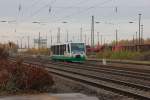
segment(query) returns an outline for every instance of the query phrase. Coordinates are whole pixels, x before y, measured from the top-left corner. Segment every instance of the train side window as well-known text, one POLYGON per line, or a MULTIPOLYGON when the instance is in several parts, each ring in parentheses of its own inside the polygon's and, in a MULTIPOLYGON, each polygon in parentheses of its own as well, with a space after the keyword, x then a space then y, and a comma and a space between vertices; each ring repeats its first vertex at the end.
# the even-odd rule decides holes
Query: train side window
POLYGON ((59 55, 59 45, 57 45, 56 48, 56 55, 59 55))
POLYGON ((64 55, 65 49, 65 45, 60 45, 62 46, 61 50, 61 54, 64 55))
POLYGON ((53 53, 54 55, 55 53, 55 47, 53 46, 52 45, 51 50, 53 53))
POLYGON ((66 45, 63 45, 64 53, 66 50, 66 45))
POLYGON ((54 52, 53 47, 52 45, 50 48, 52 53, 53 52, 54 54, 53 50, 54 52))
POLYGON ((68 43, 68 53, 70 53, 70 47, 68 43))
POLYGON ((54 53, 56 56, 56 50, 57 50, 56 46, 54 46, 54 53))
POLYGON ((58 51, 57 55, 60 55, 60 45, 58 45, 58 51))
POLYGON ((59 55, 62 55, 62 45, 60 45, 60 50, 59 55))
POLYGON ((63 45, 60 45, 60 55, 64 55, 64 49, 63 45))

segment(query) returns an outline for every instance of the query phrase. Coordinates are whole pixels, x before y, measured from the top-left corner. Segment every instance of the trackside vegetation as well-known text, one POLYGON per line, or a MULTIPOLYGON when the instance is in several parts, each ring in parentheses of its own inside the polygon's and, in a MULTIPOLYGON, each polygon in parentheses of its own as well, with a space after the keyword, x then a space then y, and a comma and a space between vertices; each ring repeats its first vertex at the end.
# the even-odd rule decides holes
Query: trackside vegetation
POLYGON ((31 54, 38 55, 38 54, 45 55, 49 55, 50 53, 50 49, 46 48, 42 48, 38 49, 34 48, 30 48, 32 49, 29 49, 25 52, 23 53, 27 54, 31 54))
POLYGON ((126 60, 129 59, 127 60, 131 59, 135 59, 135 58, 143 55, 143 53, 139 52, 125 51, 103 51, 105 52, 100 52, 96 54, 96 58, 100 58, 113 59, 121 59, 126 60))
POLYGON ((49 72, 45 70, 42 68, 36 66, 30 65, 24 65, 23 63, 23 59, 22 57, 18 57, 16 58, 16 62, 13 62, 8 59, 9 56, 7 50, 6 51, 5 47, 0 47, 0 95, 16 94, 25 93, 37 93, 46 92, 50 91, 54 83, 53 78, 49 73, 49 72))

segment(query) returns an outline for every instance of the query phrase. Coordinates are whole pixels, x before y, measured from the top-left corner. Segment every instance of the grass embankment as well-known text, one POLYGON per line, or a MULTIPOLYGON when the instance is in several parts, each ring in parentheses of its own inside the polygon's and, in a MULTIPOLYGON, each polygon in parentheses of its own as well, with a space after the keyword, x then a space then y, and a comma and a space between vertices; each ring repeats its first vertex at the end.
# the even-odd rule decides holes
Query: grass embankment
POLYGON ((112 52, 114 51, 106 51, 104 52, 100 52, 96 54, 96 58, 100 58, 100 59, 104 58, 109 59, 115 59, 128 60, 140 60, 143 58, 141 57, 145 55, 144 54, 146 55, 145 56, 149 54, 150 54, 150 53, 145 53, 138 52, 124 51, 112 52))
POLYGON ((18 58, 16 63, 12 62, 11 62, 7 60, 8 54, 4 49, 0 48, 0 95, 16 94, 25 93, 37 93, 46 92, 50 91, 51 88, 54 83, 52 77, 49 73, 49 72, 43 69, 44 68, 39 68, 35 66, 25 65, 23 65, 23 59, 19 58, 18 58))

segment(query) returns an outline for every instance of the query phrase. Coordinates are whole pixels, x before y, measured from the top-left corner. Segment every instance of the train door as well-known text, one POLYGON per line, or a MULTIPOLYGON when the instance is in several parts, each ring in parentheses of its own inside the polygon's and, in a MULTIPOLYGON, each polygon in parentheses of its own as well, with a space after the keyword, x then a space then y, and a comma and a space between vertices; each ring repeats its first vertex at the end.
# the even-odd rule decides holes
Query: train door
POLYGON ((69 42, 67 45, 67 52, 69 55, 70 57, 71 55, 71 47, 69 42))

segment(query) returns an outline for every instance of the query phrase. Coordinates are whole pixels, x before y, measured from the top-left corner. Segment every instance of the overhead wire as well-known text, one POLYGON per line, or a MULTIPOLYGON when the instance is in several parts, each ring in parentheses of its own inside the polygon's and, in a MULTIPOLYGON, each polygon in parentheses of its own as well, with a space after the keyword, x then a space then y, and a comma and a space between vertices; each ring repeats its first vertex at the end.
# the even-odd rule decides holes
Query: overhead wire
POLYGON ((78 14, 84 13, 94 8, 95 8, 96 5, 103 5, 107 3, 112 1, 113 0, 108 0, 106 1, 102 2, 104 3, 99 4, 99 3, 95 5, 91 6, 93 7, 88 7, 88 8, 76 13, 74 13, 70 15, 64 17, 60 19, 56 20, 57 21, 61 20, 65 18, 71 17, 75 15, 80 15, 78 14))
MULTIPOLYGON (((88 8, 76 13, 71 14, 60 19, 59 20, 63 20, 62 19, 74 16, 74 14, 79 14, 83 12, 88 12, 86 11, 94 8, 95 8, 95 6, 94 4, 93 6, 89 7, 88 8)), ((97 4, 96 5, 103 5, 113 0, 108 0, 100 4, 99 3, 97 4)), ((57 21, 58 21, 58 20, 57 20, 57 21)))
POLYGON ((77 3, 75 4, 78 5, 80 4, 84 4, 90 1, 85 0, 82 0, 77 3))
POLYGON ((21 14, 22 10, 22 6, 21 2, 23 1, 19 1, 17 12, 16 21, 16 23, 14 31, 16 34, 17 30, 17 29, 19 25, 19 21, 21 14))
MULTIPOLYGON (((49 13, 53 12, 52 11, 52 4, 53 4, 58 0, 51 0, 51 3, 49 4, 47 4, 43 6, 37 10, 33 13, 31 13, 28 17, 28 18, 32 18, 33 17, 42 11, 44 8, 49 7, 49 13)), ((74 13, 66 16, 62 18, 62 19, 70 17, 76 14, 79 14, 85 11, 87 11, 91 9, 96 8, 96 6, 94 5, 92 6, 87 8, 87 9, 80 11, 74 13)), ((80 4, 88 1, 85 0, 83 0, 79 2, 76 4, 80 4)), ((101 3, 101 5, 106 3, 108 2, 107 1, 111 1, 113 0, 108 0, 101 3)), ((95 4, 98 5, 99 7, 99 4, 95 4)), ((36 2, 37 2, 37 1, 36 0, 36 2)))
POLYGON ((52 0, 50 3, 43 6, 30 15, 30 17, 32 17, 39 13, 40 13, 40 11, 47 7, 52 6, 52 4, 53 4, 58 0, 52 0))
MULTIPOLYGON (((49 7, 48 11, 50 12, 48 13, 51 13, 53 8, 52 5, 58 0, 51 0, 50 4, 47 4, 43 6, 37 10, 33 13, 31 13, 28 17, 28 18, 32 18, 43 10, 44 8, 49 7)), ((87 0, 83 0, 79 2, 75 5, 78 5, 82 3, 87 2, 87 0)), ((34 4, 38 3, 39 0, 35 1, 36 3, 34 4)))
MULTIPOLYGON (((80 2, 74 3, 74 5, 80 5, 80 4, 85 4, 89 2, 89 0, 88 1, 87 0, 80 0, 80 1, 78 0, 80 2)), ((59 6, 59 7, 55 7, 55 8, 66 8, 65 6, 62 6, 62 7, 59 6)), ((73 6, 71 5, 71 7, 73 6)), ((72 2, 71 2, 72 3, 72 2)), ((68 8, 68 7, 67 7, 68 8)))
MULTIPOLYGON (((57 20, 58 22, 58 20, 62 20, 62 19, 74 16, 76 14, 81 14, 82 12, 86 12, 90 10, 91 9, 96 8, 96 6, 94 5, 90 7, 89 7, 86 9, 82 10, 79 12, 74 13, 66 16, 62 18, 57 20)), ((33 18, 34 14, 35 14, 39 12, 44 8, 48 6, 49 5, 46 5, 42 7, 33 14, 31 15, 33 18)), ((103 5, 113 0, 108 0, 100 4, 95 4, 98 5, 103 5)), ((53 0, 55 1, 57 0, 53 0)), ((86 0, 84 0, 84 1, 85 1, 86 0)), ((82 2, 83 2, 83 1, 82 0, 82 2)))
MULTIPOLYGON (((52 4, 57 0, 51 0, 51 2, 43 6, 34 12, 27 16, 25 16, 27 17, 21 20, 23 21, 28 19, 26 18, 31 18, 37 14, 41 11, 46 7, 47 7, 51 4, 52 4)), ((33 7, 34 6, 40 2, 42 0, 39 0, 35 1, 35 3, 33 3, 33 7)), ((30 7, 29 6, 29 8, 30 8, 30 7)))
MULTIPOLYGON (((50 6, 49 4, 47 4, 45 5, 40 8, 30 15, 29 17, 33 17, 37 14, 41 12, 39 11, 41 11, 45 8, 49 6, 49 12, 52 11, 52 5, 58 0, 51 0, 50 6)), ((79 5, 79 4, 87 2, 87 0, 83 0, 79 2, 75 5, 79 5)))
POLYGON ((71 15, 64 16, 63 18, 53 21, 56 22, 62 20, 65 18, 68 18, 73 16, 78 15, 82 13, 86 12, 94 8, 96 7, 94 6, 98 6, 96 5, 100 6, 110 2, 114 0, 107 0, 103 2, 99 4, 99 3, 96 4, 90 7, 88 7, 88 8, 78 12, 70 14, 71 15))
POLYGON ((25 8, 27 8, 25 12, 31 11, 31 7, 34 8, 37 4, 41 2, 43 0, 35 0, 31 2, 33 3, 25 8))
MULTIPOLYGON (((70 6, 66 7, 64 6, 62 7, 58 6, 60 7, 55 6, 51 7, 51 12, 53 8, 53 15, 54 17, 56 13, 55 9, 56 11, 56 8, 61 8, 61 11, 58 12, 56 12, 60 14, 62 11, 62 10, 66 9, 69 10, 71 10, 69 9, 74 7, 70 6)), ((88 1, 86 0, 82 0, 78 2, 73 5, 78 5, 79 6, 81 4, 85 4, 89 2, 89 0, 88 1)), ((76 6, 75 8, 77 8, 76 6)), ((46 20, 46 19, 45 18, 45 20, 46 20)))

